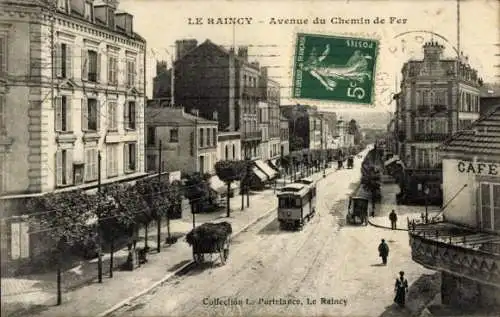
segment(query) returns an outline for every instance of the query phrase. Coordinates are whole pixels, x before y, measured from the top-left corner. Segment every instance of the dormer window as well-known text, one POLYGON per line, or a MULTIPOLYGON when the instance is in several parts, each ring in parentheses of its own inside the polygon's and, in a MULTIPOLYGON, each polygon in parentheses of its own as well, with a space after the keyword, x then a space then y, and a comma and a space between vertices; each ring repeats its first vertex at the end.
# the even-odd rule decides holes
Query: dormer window
POLYGON ((94 15, 93 12, 93 6, 91 2, 87 2, 86 0, 84 10, 84 18, 87 20, 92 22, 93 20, 94 15))
POLYGON ((67 10, 67 0, 57 0, 57 6, 59 10, 66 12, 67 10))
POLYGON ((115 15, 114 11, 112 9, 108 9, 108 27, 111 27, 109 28, 114 29, 115 25, 115 18, 114 20, 115 15))

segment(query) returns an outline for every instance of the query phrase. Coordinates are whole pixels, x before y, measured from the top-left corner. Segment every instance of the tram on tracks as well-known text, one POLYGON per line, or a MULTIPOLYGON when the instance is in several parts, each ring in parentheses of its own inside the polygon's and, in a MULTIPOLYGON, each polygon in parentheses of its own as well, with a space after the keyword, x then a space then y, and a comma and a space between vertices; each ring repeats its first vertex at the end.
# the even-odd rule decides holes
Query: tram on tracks
MULTIPOLYGON (((310 184, 295 182, 285 186, 277 196, 278 200, 278 219, 281 229, 291 228, 301 230, 305 224, 313 218, 316 211, 316 187, 314 181, 310 184)), ((302 180, 305 182, 308 180, 302 180)))

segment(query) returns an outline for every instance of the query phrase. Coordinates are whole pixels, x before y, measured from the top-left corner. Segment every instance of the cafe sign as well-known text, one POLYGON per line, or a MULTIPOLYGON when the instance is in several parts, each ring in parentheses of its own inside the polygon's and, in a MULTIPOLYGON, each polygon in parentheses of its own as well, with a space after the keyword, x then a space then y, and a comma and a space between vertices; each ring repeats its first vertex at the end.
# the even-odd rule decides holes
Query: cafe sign
POLYGON ((462 173, 466 173, 482 175, 487 175, 494 176, 499 175, 500 167, 498 164, 492 163, 483 163, 473 162, 459 161, 457 166, 458 172, 462 173))

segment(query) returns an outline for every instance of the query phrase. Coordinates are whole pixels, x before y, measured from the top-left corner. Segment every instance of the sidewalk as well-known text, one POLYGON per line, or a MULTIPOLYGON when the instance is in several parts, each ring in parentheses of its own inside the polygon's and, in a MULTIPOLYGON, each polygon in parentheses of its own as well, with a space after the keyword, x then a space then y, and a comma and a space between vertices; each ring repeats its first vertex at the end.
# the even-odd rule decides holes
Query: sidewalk
MULTIPOLYGON (((28 315, 49 316, 96 316, 111 308, 117 304, 160 282, 190 263, 192 259, 192 250, 183 237, 171 246, 163 244, 160 253, 156 253, 156 224, 149 225, 148 244, 152 250, 148 256, 148 262, 131 272, 114 269, 114 278, 109 278, 109 253, 103 257, 103 284, 98 284, 97 279, 97 259, 89 261, 81 261, 79 266, 63 272, 62 280, 63 298, 62 305, 56 307, 56 277, 55 272, 40 275, 9 278, 2 278, 1 283, 2 316, 24 316, 28 315)), ((231 198, 231 217, 227 218, 225 209, 213 213, 199 214, 195 216, 196 226, 200 225, 205 222, 229 221, 233 228, 233 235, 237 234, 275 209, 277 202, 273 188, 250 194, 250 207, 246 208, 246 196, 244 200, 245 209, 241 211, 241 195, 231 198)), ((184 207, 182 219, 170 221, 170 233, 177 237, 183 236, 192 229, 192 214, 184 207)), ((115 252, 115 264, 120 265, 127 259, 127 249, 115 252)), ((162 229, 162 243, 164 243, 167 230, 165 223, 162 229)), ((144 247, 144 239, 142 235, 137 247, 144 247)), ((322 178, 322 173, 317 173, 314 177, 318 179, 322 178)), ((335 169, 328 169, 327 174, 333 173, 335 169)))
MULTIPOLYGON (((396 202, 396 194, 399 193, 399 186, 396 184, 382 184, 381 189, 382 201, 375 204, 375 217, 369 217, 369 223, 374 226, 382 228, 391 229, 391 224, 389 218, 389 213, 393 210, 395 211, 398 217, 397 222, 397 230, 407 230, 408 227, 406 219, 420 221, 421 217, 421 214, 425 214, 425 206, 418 206, 398 205, 396 202)), ((428 206, 428 215, 429 219, 435 216, 439 213, 439 208, 436 206, 428 206)))

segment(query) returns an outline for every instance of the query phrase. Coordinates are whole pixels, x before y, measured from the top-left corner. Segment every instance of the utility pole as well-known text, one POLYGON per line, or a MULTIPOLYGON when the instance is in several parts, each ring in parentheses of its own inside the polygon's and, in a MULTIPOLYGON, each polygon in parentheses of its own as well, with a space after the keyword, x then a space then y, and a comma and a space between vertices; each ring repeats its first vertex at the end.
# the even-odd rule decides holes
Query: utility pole
POLYGON ((175 55, 174 57, 175 51, 175 44, 171 54, 171 106, 174 107, 175 107, 175 55))
MULTIPOLYGON (((98 282, 102 284, 102 248, 100 226, 100 219, 98 219, 97 225, 98 253, 98 282)), ((97 189, 100 194, 101 190, 101 153, 99 150, 97 159, 98 167, 97 165, 98 171, 98 180, 97 189)))
MULTIPOLYGON (((163 195, 163 188, 161 185, 162 162, 162 140, 159 140, 159 144, 158 155, 159 159, 158 162, 158 173, 159 195, 163 195)), ((159 210, 157 210, 157 252, 160 253, 161 251, 161 214, 159 210)), ((167 228, 168 226, 169 216, 167 212, 167 228)))

